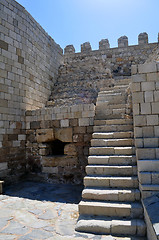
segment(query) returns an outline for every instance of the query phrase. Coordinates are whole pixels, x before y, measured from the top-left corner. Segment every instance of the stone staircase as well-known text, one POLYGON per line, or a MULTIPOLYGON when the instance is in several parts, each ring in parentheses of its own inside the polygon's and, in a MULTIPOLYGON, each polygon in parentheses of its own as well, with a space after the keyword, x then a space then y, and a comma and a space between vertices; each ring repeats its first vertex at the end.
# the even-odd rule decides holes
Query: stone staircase
POLYGON ((103 89, 98 95, 96 107, 96 114, 94 124, 94 131, 91 142, 90 155, 88 158, 88 165, 86 168, 87 175, 84 179, 84 185, 85 187, 82 193, 82 200, 79 204, 79 212, 80 216, 76 228, 77 231, 101 234, 109 234, 115 236, 122 237, 122 239, 144 239, 146 228, 143 219, 143 209, 140 200, 140 192, 138 188, 138 184, 137 169, 133 133, 133 122, 131 118, 126 118, 127 100, 126 91, 128 84, 120 80, 118 84, 112 89, 108 88, 103 89))

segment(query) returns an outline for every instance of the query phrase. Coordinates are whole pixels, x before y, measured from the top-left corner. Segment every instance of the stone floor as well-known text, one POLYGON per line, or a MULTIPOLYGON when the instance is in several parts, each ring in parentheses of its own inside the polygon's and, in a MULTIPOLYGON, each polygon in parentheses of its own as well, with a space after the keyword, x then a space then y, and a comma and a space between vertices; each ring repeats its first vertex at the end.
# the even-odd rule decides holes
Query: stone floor
POLYGON ((78 218, 78 203, 81 197, 82 186, 78 186, 58 184, 41 183, 33 182, 23 182, 13 186, 8 187, 4 189, 4 194, 0 196, 0 240, 39 240, 43 239, 52 240, 62 240, 60 239, 77 240, 87 239, 96 240, 105 240, 126 239, 128 238, 117 238, 110 236, 79 233, 74 230, 76 222, 78 218))

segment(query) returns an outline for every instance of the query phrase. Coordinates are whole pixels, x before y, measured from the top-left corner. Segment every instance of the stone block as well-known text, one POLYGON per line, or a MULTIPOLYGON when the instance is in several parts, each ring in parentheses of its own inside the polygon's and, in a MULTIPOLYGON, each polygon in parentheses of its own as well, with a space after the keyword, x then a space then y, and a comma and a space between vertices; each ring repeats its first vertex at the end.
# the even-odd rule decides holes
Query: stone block
POLYGON ((4 49, 4 50, 8 51, 8 43, 4 41, 0 40, 0 48, 4 49))
POLYGON ((143 130, 142 132, 143 128, 141 127, 134 127, 134 137, 137 138, 144 136, 143 135, 143 130))
POLYGON ((143 82, 147 81, 146 74, 135 74, 137 75, 133 75, 132 78, 132 83, 138 82, 141 83, 139 82, 143 82))
POLYGON ((77 165, 77 161, 78 161, 77 157, 71 156, 73 157, 69 156, 71 157, 64 155, 62 156, 43 156, 42 159, 42 165, 45 167, 58 167, 58 166, 60 167, 73 166, 77 165))
POLYGON ((152 104, 152 114, 159 114, 159 102, 155 102, 153 103, 152 104))
POLYGON ((136 92, 132 93, 132 100, 133 104, 140 103, 144 102, 144 96, 143 92, 136 92))
POLYGON ((154 91, 154 98, 155 102, 159 102, 159 91, 154 91))
POLYGON ((149 172, 139 172, 139 182, 142 184, 151 184, 151 173, 149 172))
POLYGON ((53 129, 39 129, 37 130, 36 131, 36 138, 38 143, 45 142, 49 142, 55 140, 54 132, 53 129))
POLYGON ((135 139, 135 146, 138 148, 142 148, 144 146, 143 143, 143 139, 141 138, 137 139, 135 139))
POLYGON ((142 159, 155 159, 156 157, 155 148, 138 148, 137 150, 136 148, 137 157, 139 160, 142 159))
POLYGON ((62 128, 60 129, 55 129, 54 132, 55 139, 57 139, 63 142, 72 142, 72 131, 73 133, 72 128, 62 128))
POLYGON ((77 156, 77 150, 75 144, 66 144, 64 148, 64 154, 71 156, 77 156))
POLYGON ((142 128, 143 132, 143 137, 154 137, 154 127, 152 126, 146 126, 142 128))
POLYGON ((63 119, 65 120, 61 120, 60 123, 61 127, 69 127, 69 120, 67 119, 63 119))
POLYGON ((145 91, 144 96, 145 102, 153 102, 154 101, 153 92, 154 91, 145 91))
POLYGON ((90 124, 90 119, 88 118, 80 118, 79 121, 79 126, 89 126, 90 124))
POLYGON ((138 69, 137 66, 138 65, 132 65, 131 68, 131 73, 132 75, 137 74, 138 69))
POLYGON ((155 90, 155 83, 153 82, 142 82, 141 85, 141 90, 144 91, 151 91, 155 90))
POLYGON ((147 76, 147 81, 149 81, 156 82, 158 79, 158 73, 148 73, 147 76))
POLYGON ((18 139, 19 141, 26 140, 26 135, 24 135, 20 134, 19 136, 18 134, 18 139))
POLYGON ((134 119, 134 125, 137 126, 145 126, 146 124, 146 116, 135 116, 134 119))
POLYGON ((137 92, 141 90, 141 83, 139 82, 133 82, 131 85, 131 91, 133 92, 137 92))
POLYGON ((152 184, 159 184, 159 172, 153 172, 152 175, 152 184))
POLYGON ((154 126, 154 133, 155 137, 159 137, 159 126, 154 126))
POLYGON ((147 125, 158 125, 158 115, 148 115, 146 116, 147 120, 147 125))
POLYGON ((151 114, 151 107, 150 103, 142 103, 140 104, 141 108, 141 114, 151 114))
POLYGON ((144 147, 158 147, 159 146, 159 142, 158 138, 144 138, 144 147))
POLYGON ((150 73, 157 72, 157 67, 155 62, 153 62, 151 63, 140 64, 139 63, 138 68, 139 73, 150 73))
POLYGON ((86 133, 86 127, 82 127, 76 126, 78 127, 74 127, 73 130, 74 134, 79 133, 86 133))

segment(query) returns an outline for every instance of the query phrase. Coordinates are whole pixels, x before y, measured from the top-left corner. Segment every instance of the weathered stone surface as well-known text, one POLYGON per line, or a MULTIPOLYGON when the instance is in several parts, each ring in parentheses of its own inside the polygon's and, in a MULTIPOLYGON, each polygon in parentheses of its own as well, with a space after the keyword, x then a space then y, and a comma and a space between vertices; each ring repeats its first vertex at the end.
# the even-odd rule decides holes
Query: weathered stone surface
POLYGON ((55 129, 55 139, 57 139, 63 142, 72 142, 72 128, 62 128, 60 129, 55 129))
POLYGON ((37 143, 38 142, 40 143, 45 142, 49 142, 54 140, 55 138, 53 129, 38 129, 36 132, 37 143))
POLYGON ((45 167, 57 167, 57 166, 61 167, 70 166, 70 167, 72 166, 76 166, 78 161, 77 157, 73 156, 72 157, 70 156, 72 153, 73 152, 69 153, 69 156, 63 155, 65 156, 52 156, 42 157, 42 165, 45 167))
POLYGON ((77 156, 77 150, 75 145, 73 144, 66 144, 64 148, 64 154, 71 156, 77 156))

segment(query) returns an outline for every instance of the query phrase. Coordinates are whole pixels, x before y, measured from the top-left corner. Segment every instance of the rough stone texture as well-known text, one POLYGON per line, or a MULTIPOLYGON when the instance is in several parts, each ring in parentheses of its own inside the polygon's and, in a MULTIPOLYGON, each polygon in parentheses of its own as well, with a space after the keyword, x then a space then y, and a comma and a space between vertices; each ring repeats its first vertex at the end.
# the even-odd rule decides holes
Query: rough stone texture
POLYGON ((4 179, 7 175, 8 180, 13 181, 19 176, 25 173, 26 166, 25 149, 26 134, 25 130, 26 126, 25 117, 25 110, 37 109, 44 106, 51 92, 51 88, 56 80, 59 65, 62 63, 63 59, 62 49, 54 41, 42 28, 22 6, 13 0, 4 0, 0 2, 0 53, 0 153, 0 162, 5 168, 0 168, 0 178, 4 179))
POLYGON ((144 198, 151 195, 154 191, 154 186, 157 192, 159 182, 158 179, 158 168, 156 164, 159 158, 158 151, 159 151, 158 133, 159 117, 158 119, 159 111, 159 101, 157 92, 158 80, 159 82, 157 63, 155 62, 146 62, 148 63, 138 65, 132 76, 132 83, 131 87, 132 93, 133 111, 134 123, 134 133, 136 149, 136 152, 138 160, 138 166, 140 187, 142 191, 142 197, 144 198))
MULTIPOLYGON (((37 172, 45 180, 49 179, 54 182, 64 182, 81 183, 85 174, 85 167, 87 163, 88 151, 90 144, 91 135, 93 130, 93 123, 95 112, 95 108, 94 104, 83 104, 78 105, 55 107, 51 107, 43 108, 40 112, 39 110, 31 111, 26 111, 27 141, 26 146, 28 171, 37 172), (53 144, 54 140, 59 140, 64 144, 63 149, 63 153, 55 154, 52 152, 53 144), (79 118, 83 116, 87 117, 79 118), (42 119, 48 119, 45 121, 42 119)), ((55 148, 58 148, 58 145, 55 145, 55 148)))

